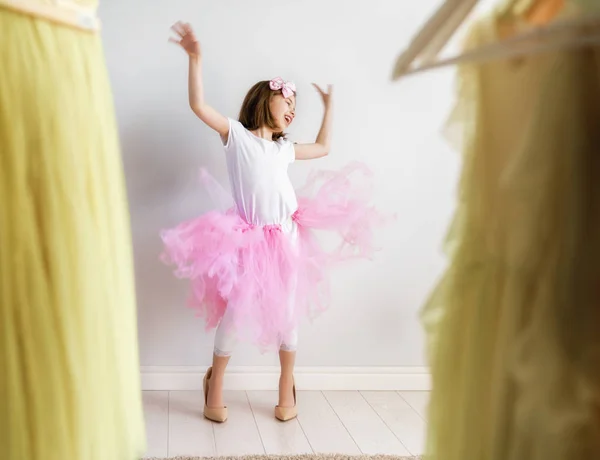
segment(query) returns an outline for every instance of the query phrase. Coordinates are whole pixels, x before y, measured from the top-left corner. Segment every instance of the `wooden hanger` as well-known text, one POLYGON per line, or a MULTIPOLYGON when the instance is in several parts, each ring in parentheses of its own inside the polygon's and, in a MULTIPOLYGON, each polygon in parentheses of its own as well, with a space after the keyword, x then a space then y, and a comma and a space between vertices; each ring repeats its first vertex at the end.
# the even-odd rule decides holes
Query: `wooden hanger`
POLYGON ((96 15, 95 9, 85 8, 78 4, 72 0, 53 0, 47 3, 33 0, 0 0, 0 8, 5 8, 16 12, 50 21, 56 23, 76 28, 81 30, 93 32, 100 30, 100 22, 96 15))
POLYGON ((395 64, 393 72, 393 81, 408 72, 415 61, 419 61, 423 64, 431 63, 446 44, 470 12, 478 2, 478 0, 446 0, 438 9, 415 36, 405 51, 400 55, 395 64))
MULTIPOLYGON (((557 49, 564 49, 600 44, 600 14, 557 20, 546 25, 534 28, 501 41, 480 47, 451 58, 439 60, 431 59, 427 62, 414 65, 416 59, 408 60, 403 52, 399 59, 402 65, 394 67, 392 79, 397 80, 401 77, 447 66, 470 62, 477 63, 487 62, 498 59, 507 59, 524 56, 557 49)), ((535 2, 539 8, 544 0, 535 2)), ((537 10, 525 9, 524 14, 537 10)), ((543 17, 549 18, 550 14, 546 13, 543 17)), ((512 0, 512 7, 517 3, 512 0)), ((557 11, 551 9, 547 11, 554 11, 555 16, 557 11)), ((425 42, 421 49, 427 47, 425 42)), ((462 0, 468 3, 472 0, 462 0)), ((446 42, 452 37, 448 36, 446 42)), ((458 28, 458 23, 454 28, 458 28)))

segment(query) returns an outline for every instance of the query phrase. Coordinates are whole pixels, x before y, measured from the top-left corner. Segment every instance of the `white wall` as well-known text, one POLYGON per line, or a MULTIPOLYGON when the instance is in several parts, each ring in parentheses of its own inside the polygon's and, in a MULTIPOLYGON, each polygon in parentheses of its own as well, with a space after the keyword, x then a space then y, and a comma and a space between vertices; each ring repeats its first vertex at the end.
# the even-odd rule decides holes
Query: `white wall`
MULTIPOLYGON (((416 315, 445 262, 439 249, 452 211, 459 158, 443 141, 439 131, 452 103, 452 71, 443 71, 392 84, 389 80, 393 60, 438 1, 403 2, 388 0, 356 1, 272 0, 155 0, 101 1, 104 41, 116 102, 130 202, 136 264, 142 365, 149 366, 201 366, 209 363, 213 336, 204 332, 203 325, 184 305, 188 284, 175 279, 157 258, 161 249, 159 230, 206 211, 211 204, 196 181, 199 167, 205 166, 226 184, 226 168, 217 136, 196 120, 187 105, 187 60, 182 50, 167 42, 170 24, 181 18, 194 24, 205 53, 205 85, 209 102, 227 115, 235 117, 246 90, 256 81, 280 75, 298 83, 297 119, 291 130, 294 140, 309 141, 315 135, 321 119, 321 103, 309 84, 313 81, 337 85, 333 151, 328 159, 293 165, 290 175, 298 186, 312 168, 337 168, 352 160, 363 160, 374 170, 377 180, 377 207, 398 214, 398 221, 378 239, 384 249, 373 263, 362 263, 335 273, 333 280, 333 306, 313 324, 302 328, 298 364, 302 366, 424 366, 423 334, 416 315)), ((276 357, 243 346, 231 361, 236 366, 268 366, 276 363, 276 357)))

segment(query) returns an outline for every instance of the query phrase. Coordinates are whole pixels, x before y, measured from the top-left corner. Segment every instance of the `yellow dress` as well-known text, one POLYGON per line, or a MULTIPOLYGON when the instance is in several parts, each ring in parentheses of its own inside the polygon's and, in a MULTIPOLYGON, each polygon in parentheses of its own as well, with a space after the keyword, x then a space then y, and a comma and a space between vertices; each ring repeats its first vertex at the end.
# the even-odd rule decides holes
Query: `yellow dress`
MULTIPOLYGON (((451 264, 421 313, 427 335, 433 385, 429 411, 428 458, 435 460, 568 460, 600 458, 600 128, 600 48, 588 48, 478 65, 464 65, 459 71, 459 102, 448 126, 450 135, 456 137, 464 155, 458 208, 446 244, 451 264)), ((477 21, 471 29, 465 47, 470 48, 498 40, 497 16, 492 14, 477 21)), ((600 6, 570 1, 563 14, 584 14, 600 6)))
POLYGON ((132 255, 127 205, 112 97, 99 36, 16 12, 0 4, 0 460, 131 460, 139 458, 144 448, 143 416, 141 407, 132 255))

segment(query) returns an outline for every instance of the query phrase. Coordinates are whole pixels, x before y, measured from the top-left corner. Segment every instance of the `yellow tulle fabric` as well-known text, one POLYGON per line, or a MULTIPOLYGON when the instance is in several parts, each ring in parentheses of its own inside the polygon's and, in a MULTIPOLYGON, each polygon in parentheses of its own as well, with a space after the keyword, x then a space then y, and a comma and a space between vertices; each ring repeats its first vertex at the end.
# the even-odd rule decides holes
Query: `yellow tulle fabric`
MULTIPOLYGON (((447 127, 449 137, 463 153, 463 168, 457 212, 445 243, 450 265, 421 313, 426 332, 433 385, 429 410, 428 457, 432 460, 578 460, 600 458, 600 127, 600 47, 590 47, 480 65, 466 65, 459 69, 458 103, 447 127)), ((498 40, 497 19, 493 13, 473 23, 465 47, 471 48, 498 40)), ((573 3, 564 11, 587 14, 599 8, 598 3, 583 8, 573 3)))
POLYGON ((131 460, 139 458, 144 448, 143 416, 141 407, 132 257, 127 206, 112 98, 99 36, 41 20, 0 8, 0 460, 131 460))

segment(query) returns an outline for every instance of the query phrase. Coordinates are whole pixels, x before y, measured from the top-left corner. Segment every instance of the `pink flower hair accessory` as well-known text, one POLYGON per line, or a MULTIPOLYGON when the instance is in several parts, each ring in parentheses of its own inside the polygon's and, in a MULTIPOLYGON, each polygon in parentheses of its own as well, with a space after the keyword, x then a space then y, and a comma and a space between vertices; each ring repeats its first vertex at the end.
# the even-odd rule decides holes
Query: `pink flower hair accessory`
POLYGON ((274 91, 281 90, 283 97, 288 98, 296 93, 296 85, 292 82, 288 82, 284 81, 281 77, 276 77, 269 82, 270 89, 274 91))

